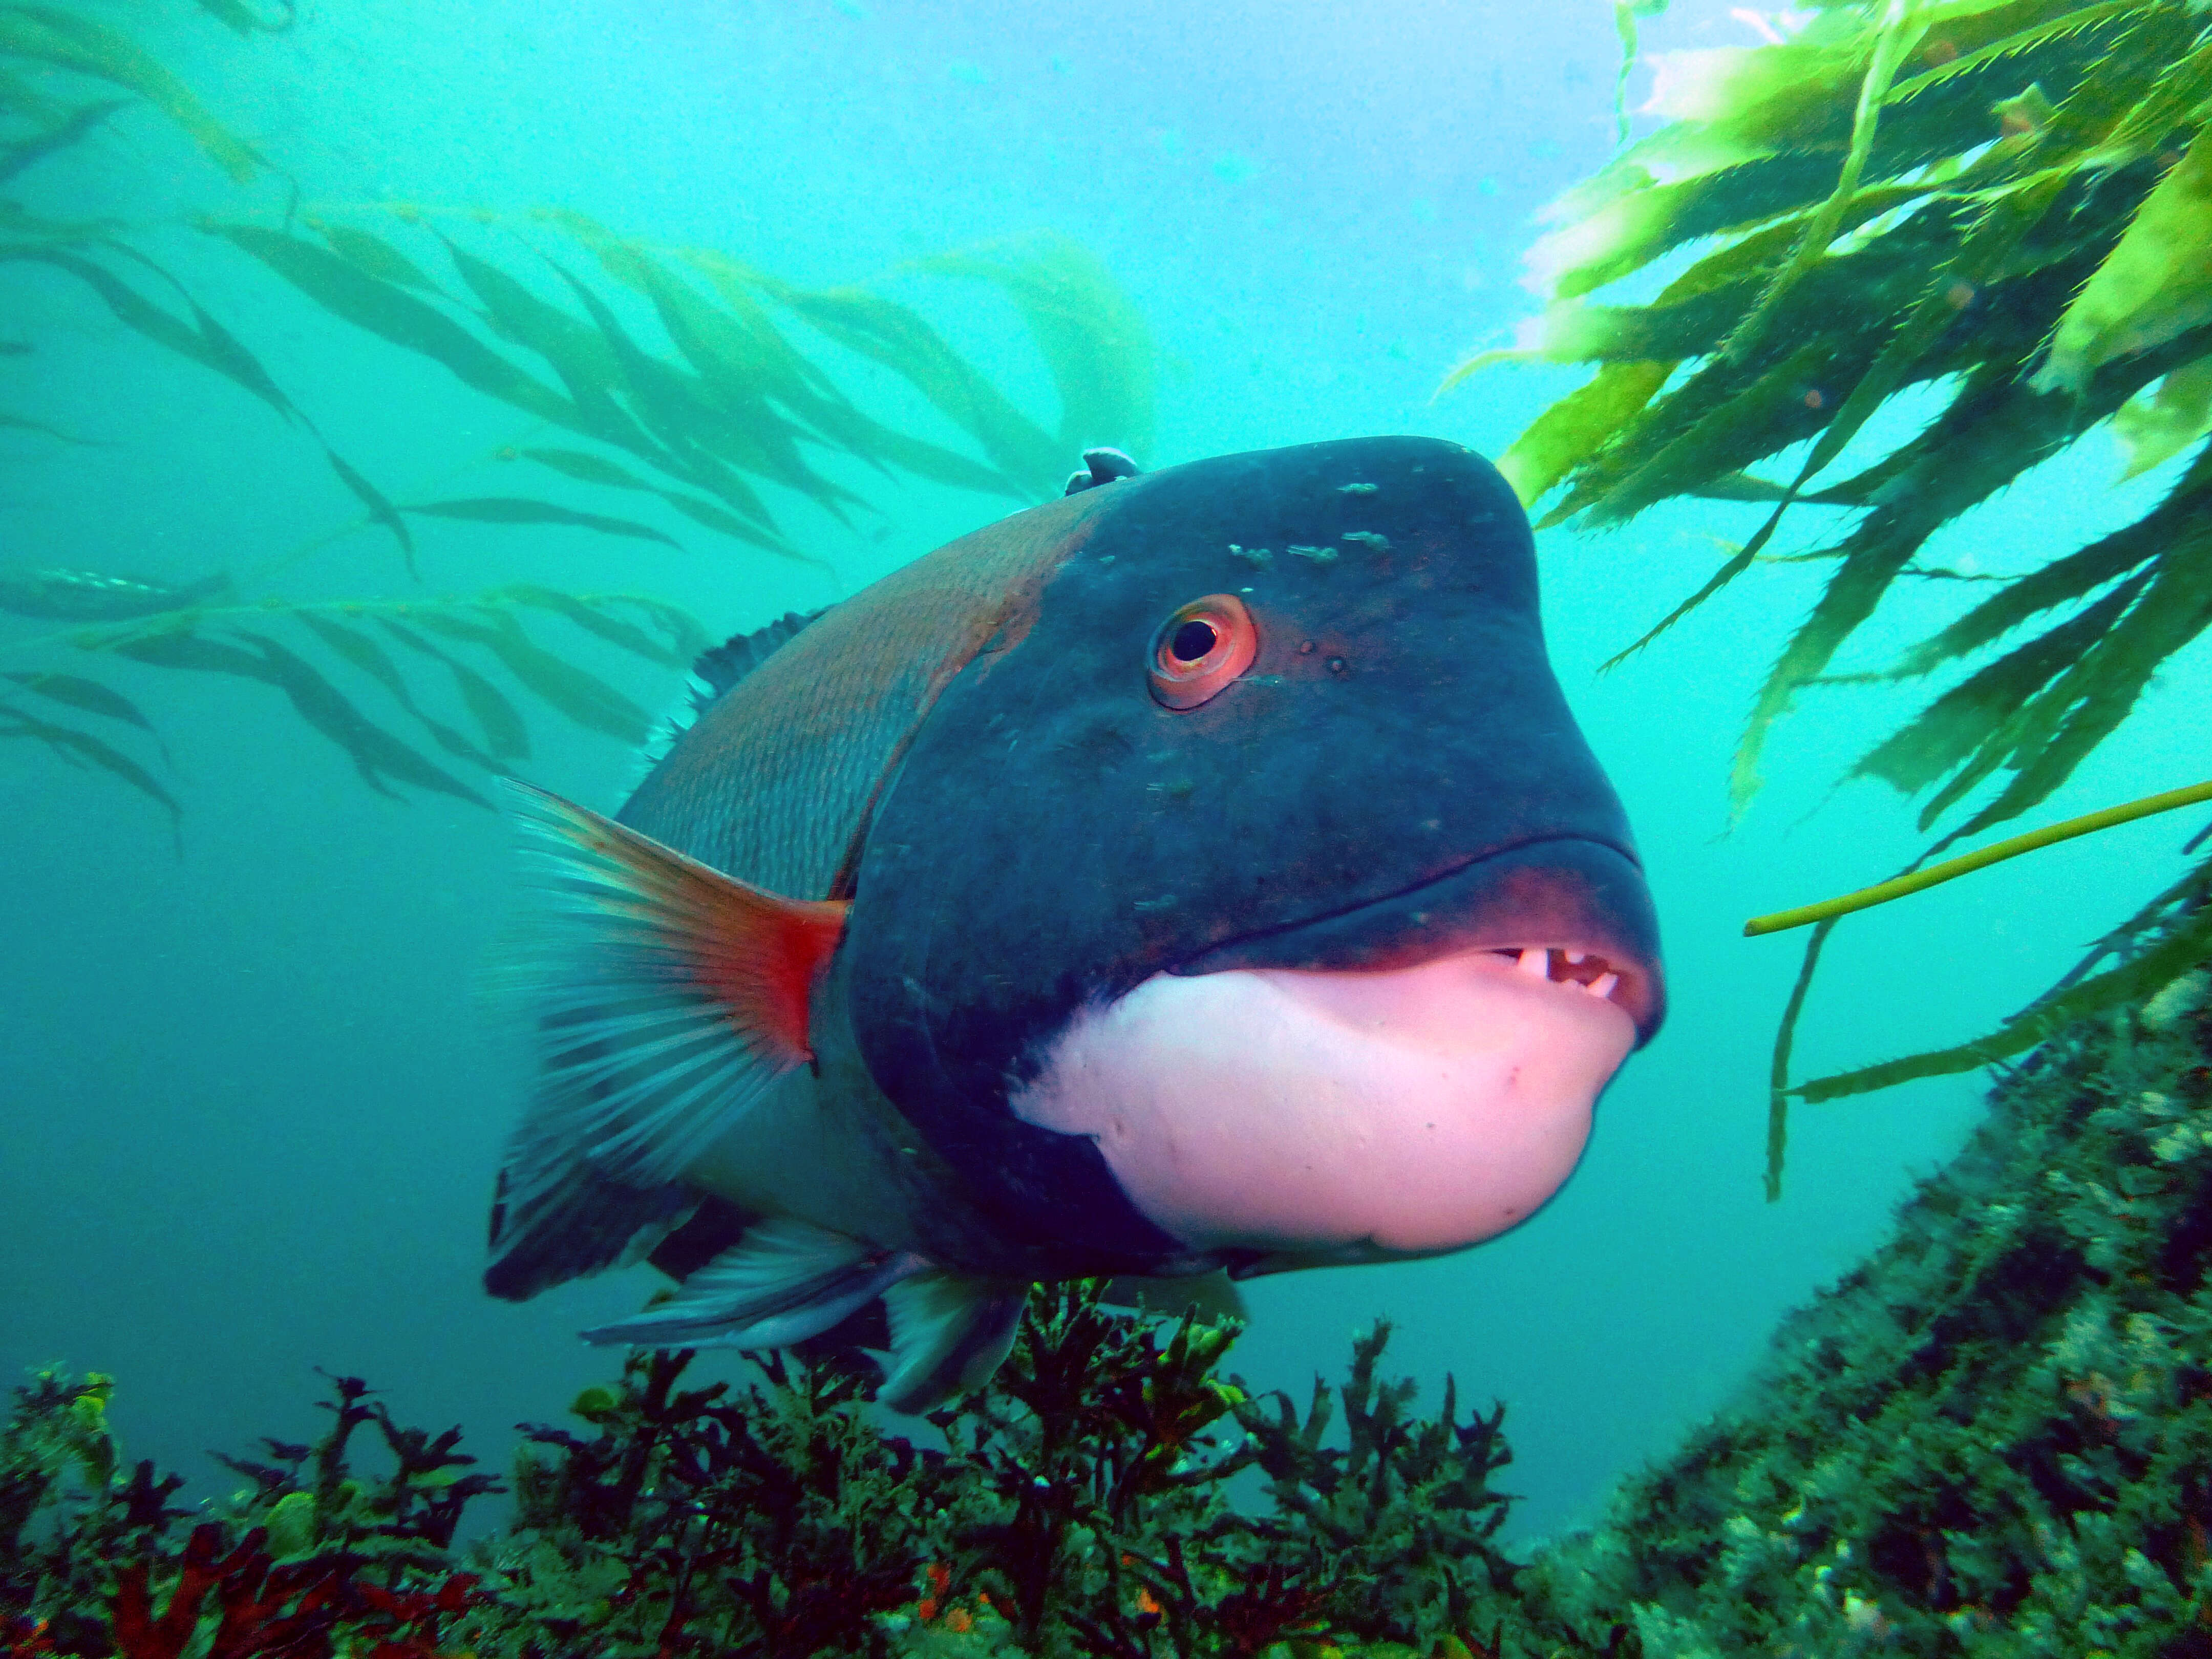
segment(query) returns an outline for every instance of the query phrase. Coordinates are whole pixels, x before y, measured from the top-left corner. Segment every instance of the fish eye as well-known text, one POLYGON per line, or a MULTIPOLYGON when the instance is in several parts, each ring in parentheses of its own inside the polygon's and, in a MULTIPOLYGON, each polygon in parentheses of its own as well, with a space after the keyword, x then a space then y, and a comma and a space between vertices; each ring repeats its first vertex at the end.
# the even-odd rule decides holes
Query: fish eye
POLYGON ((1257 629, 1245 605, 1233 594, 1213 594, 1186 603, 1169 617, 1155 634, 1148 664, 1150 687, 1155 699, 1168 708, 1192 709, 1209 701, 1249 667, 1256 654, 1257 629))

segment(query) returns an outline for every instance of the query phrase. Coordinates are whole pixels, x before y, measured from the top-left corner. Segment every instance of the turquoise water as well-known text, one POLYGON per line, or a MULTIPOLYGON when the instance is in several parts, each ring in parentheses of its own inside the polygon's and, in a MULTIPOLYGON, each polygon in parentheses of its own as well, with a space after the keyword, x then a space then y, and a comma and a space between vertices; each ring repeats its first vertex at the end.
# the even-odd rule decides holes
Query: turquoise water
MULTIPOLYGON (((1616 49, 1607 7, 1446 3, 1124 5, 509 3, 313 7, 288 34, 241 42, 181 3, 116 11, 314 204, 574 209, 651 242, 709 246, 802 283, 854 281, 947 246, 1050 228, 1097 252, 1151 325, 1162 365, 1149 465, 1364 433, 1434 433, 1496 454, 1573 374, 1502 367, 1432 402, 1443 374, 1535 308, 1516 279, 1536 210, 1609 154, 1616 49)), ((110 678, 159 720, 184 830, 115 782, 20 743, 0 750, 0 1373, 58 1359, 119 1376, 115 1419, 131 1452, 216 1480, 203 1451, 313 1433, 314 1365, 368 1376, 407 1422, 465 1424, 495 1468, 516 1419, 549 1418, 611 1364, 572 1333, 635 1308, 643 1275, 594 1280, 512 1308, 477 1289, 488 1186, 521 1085, 520 1051, 482 986, 514 890, 507 831, 494 816, 436 795, 383 799, 264 686, 127 667, 110 678)), ((1554 665, 1637 824, 1668 945, 1673 1016, 1607 1094, 1583 1168, 1553 1205, 1506 1238, 1447 1261, 1261 1281, 1237 1366, 1262 1388, 1340 1370, 1353 1330, 1387 1314, 1401 1369, 1507 1403, 1523 1534, 1586 1516, 1607 1482, 1723 1400, 1778 1314, 1868 1249, 1897 1198, 1959 1141, 1975 1109, 1972 1080, 1948 1079, 1796 1114, 1784 1200, 1760 1195, 1767 1045, 1797 959, 1790 940, 1741 940, 1742 918, 1876 879, 1917 850, 1909 810, 1875 785, 1832 781, 1918 695, 1863 690, 1809 702, 1771 749, 1767 789, 1740 824, 1728 823, 1727 763, 1756 680, 1819 578, 1802 566, 1760 572, 1618 672, 1595 669, 1705 576, 1748 509, 1668 507, 1607 536, 1540 538, 1554 665)), ((296 422, 140 339, 51 269, 7 269, 0 331, 37 349, 4 360, 4 399, 94 444, 1 433, 0 568, 64 564, 182 582, 222 568, 290 599, 470 591, 513 581, 661 595, 721 634, 837 597, 828 577, 694 533, 684 551, 566 530, 423 525, 418 591, 386 538, 356 533, 260 576, 359 511, 296 422)), ((234 188, 151 115, 136 112, 20 181, 40 211, 119 216, 252 349, 333 446, 399 500, 510 492, 492 448, 526 439, 529 421, 325 313, 186 227, 192 213, 281 215, 284 178, 234 188)), ((2178 866, 2183 829, 2154 820, 1862 917, 1838 934, 1798 1047, 1802 1076, 1963 1039, 2026 1001, 2178 866)), ((1953 532, 1948 552, 2002 560, 2077 542, 2138 509, 2158 476, 2111 492, 2112 456, 2096 439, 1953 532)), ((780 497, 783 523, 852 590, 1010 504, 847 473, 883 511, 855 532, 780 497)), ((2203 652, 2183 657, 2129 727, 2039 814, 2039 823, 2196 778, 2203 652)), ((915 281, 899 288, 1033 410, 1049 401, 1010 313, 915 281)), ((636 775, 634 756, 536 710, 528 777, 610 811, 636 775)), ((1753 43, 1751 27, 1718 3, 1679 7, 1649 27, 1654 46, 1753 43)), ((1949 603, 1923 588, 1854 650, 1875 665, 1949 603)), ((641 704, 673 702, 679 677, 594 658, 641 704)), ((46 624, 0 623, 0 667, 76 668, 69 657, 14 655, 46 624)))

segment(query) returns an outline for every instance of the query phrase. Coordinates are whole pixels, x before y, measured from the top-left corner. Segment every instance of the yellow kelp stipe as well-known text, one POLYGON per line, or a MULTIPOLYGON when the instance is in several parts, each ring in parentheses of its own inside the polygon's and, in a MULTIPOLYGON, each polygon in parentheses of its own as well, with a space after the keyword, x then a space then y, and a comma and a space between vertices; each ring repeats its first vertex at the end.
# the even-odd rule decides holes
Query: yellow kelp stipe
POLYGON ((1751 919, 1743 926, 1744 935, 1752 937, 1793 929, 1887 902, 2021 854, 2107 828, 2212 799, 2212 780, 2063 821, 2039 830, 2011 837, 1975 852, 1824 902, 1751 919))

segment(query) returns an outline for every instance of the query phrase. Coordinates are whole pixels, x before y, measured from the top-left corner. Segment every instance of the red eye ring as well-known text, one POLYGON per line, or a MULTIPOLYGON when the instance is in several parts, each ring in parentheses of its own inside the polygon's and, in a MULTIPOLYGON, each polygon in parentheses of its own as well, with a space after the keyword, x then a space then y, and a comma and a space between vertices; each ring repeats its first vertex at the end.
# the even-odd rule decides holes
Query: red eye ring
POLYGON ((1231 594, 1212 594, 1191 601, 1171 613, 1155 635, 1148 661, 1149 686, 1155 699, 1168 708, 1185 711, 1206 702, 1249 669, 1257 654, 1257 628, 1243 601, 1231 594))

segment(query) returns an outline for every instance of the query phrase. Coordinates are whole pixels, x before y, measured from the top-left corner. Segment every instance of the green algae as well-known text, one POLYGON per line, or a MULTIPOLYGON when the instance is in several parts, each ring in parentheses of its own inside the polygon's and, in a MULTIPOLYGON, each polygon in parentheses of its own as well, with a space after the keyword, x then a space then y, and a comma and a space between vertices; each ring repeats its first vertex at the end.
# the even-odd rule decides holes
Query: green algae
MULTIPOLYGON (((374 1654, 378 1659, 742 1653, 1310 1659, 1696 1659, 1851 1654, 2198 1659, 2212 1638, 2212 966, 2196 962, 2128 1006, 2074 1018, 2004 1074, 1969 1146, 1903 1204, 1891 1239, 1778 1330, 1764 1366, 1733 1401, 1614 1492, 1595 1526, 1517 1553, 1502 1547, 1503 1407, 1463 1418, 1449 1381, 1431 1413, 1382 1370, 1387 1327, 1358 1339, 1344 1382, 1259 1400, 1224 1370, 1235 1330, 1108 1309, 1086 1284, 1042 1289, 999 1379, 933 1416, 934 1441, 890 1434, 869 1406, 870 1372, 847 1356, 772 1359, 743 1380, 695 1383, 689 1352, 643 1354, 574 1401, 568 1425, 529 1428, 504 1523, 464 1543, 468 1506, 502 1489, 443 1433, 405 1427, 356 1378, 334 1378, 323 1438, 227 1461, 250 1485, 190 1512, 150 1464, 127 1465, 106 1422, 111 1382, 43 1372, 21 1387, 0 1443, 0 1655, 374 1654)), ((2162 915, 2127 951, 2148 961, 2198 919, 2189 908, 2162 915)))
MULTIPOLYGON (((1616 525, 1670 499, 1764 502, 1756 530, 1621 657, 1650 643, 1764 560, 1785 521, 1802 526, 1808 507, 1851 509, 1842 526, 1822 516, 1806 553, 1832 573, 1807 615, 1776 619, 1774 661, 1753 701, 1731 772, 1732 807, 1748 805, 1778 723, 1811 694, 1840 682, 1954 678, 1850 769, 1920 799, 1919 828, 1944 830, 1905 870, 2043 805, 2135 712, 2162 667, 2212 624, 2212 26, 2188 0, 1817 0, 1786 41, 1665 57, 1651 105, 1667 120, 1558 201, 1529 263, 1550 303, 1516 349, 1469 359, 1445 386, 1499 359, 1593 364, 1593 378, 1540 414, 1499 463, 1545 524, 1616 525), (2130 524, 2042 560, 1978 549, 1995 588, 1956 584, 1958 613, 1886 668, 1838 675, 1835 660, 1899 605, 1899 585, 1959 574, 1925 556, 1931 537, 1972 532, 1972 512, 2039 465, 2110 428, 2132 474, 2195 452, 2160 501, 2130 524), (1940 406, 1906 441, 1869 461, 1852 447, 1878 411, 1914 393, 1940 406), (1612 288, 1674 255, 1677 267, 1649 297, 1621 299, 1612 288)), ((1775 1048, 1768 1188, 1777 1193, 1790 1100, 1881 1086, 1900 1077, 1978 1065, 1976 1043, 1805 1085, 1789 1077, 1790 1036, 1826 931, 1815 936, 1775 1048)))
POLYGON ((582 1429, 532 1426, 513 1479, 514 1511, 505 1528, 462 1549, 453 1542, 465 1506, 505 1487, 470 1468, 456 1429, 434 1436, 398 1425, 357 1378, 332 1378, 331 1426, 315 1445, 266 1441, 261 1455, 222 1460, 252 1485, 192 1515, 166 1505, 175 1480, 119 1477, 100 1411, 109 1384, 46 1373, 21 1390, 0 1462, 0 1652, 163 1653, 149 1631, 188 1601, 169 1633, 233 1655, 374 1651, 382 1659, 421 1659, 463 1650, 485 1656, 1018 1652, 1119 1655, 1248 1654, 1336 1639, 1376 1649, 1448 1644, 1513 1571, 1493 1540, 1510 1504, 1488 1482, 1505 1461, 1501 1409, 1462 1420, 1449 1382, 1436 1416, 1413 1413, 1414 1384, 1378 1376, 1388 1328, 1360 1338, 1345 1383, 1261 1402, 1216 1373, 1235 1331, 1103 1309, 1095 1284, 1043 1291, 994 1386, 933 1415, 939 1446, 885 1433, 868 1405, 866 1367, 769 1358, 753 1381, 688 1386, 690 1352, 638 1355, 615 1383, 586 1389, 571 1407, 582 1429), (363 1474, 351 1451, 360 1430, 377 1431, 385 1473, 363 1474), (1259 1505, 1231 1504, 1226 1483, 1248 1474, 1265 1493, 1259 1505))
MULTIPOLYGON (((842 580, 820 527, 793 528, 793 508, 817 514, 843 546, 886 517, 857 482, 939 483, 1025 504, 1059 493, 1071 460, 1089 445, 1146 446, 1153 419, 1154 352, 1143 319, 1095 256, 1056 232, 1016 235, 912 261, 870 282, 803 288, 714 248, 667 248, 562 209, 445 209, 403 200, 315 206, 125 29, 69 1, 0 0, 0 294, 27 280, 80 286, 128 342, 191 365, 205 394, 255 398, 342 488, 351 517, 292 546, 239 549, 257 568, 164 586, 106 572, 0 571, 0 613, 77 624, 0 644, 0 737, 107 775, 182 822, 155 723, 165 694, 195 674, 245 679, 345 756, 368 788, 485 804, 476 774, 506 771, 525 713, 541 706, 599 734, 639 744, 652 721, 613 682, 647 663, 681 672, 703 631, 648 593, 514 589, 389 600, 368 560, 354 600, 297 599, 277 580, 309 558, 370 538, 395 550, 408 580, 453 525, 574 538, 612 575, 640 548, 805 565, 835 591, 842 580), (252 294, 297 299, 327 344, 349 349, 353 337, 450 377, 511 434, 474 453, 418 456, 424 488, 400 490, 348 459, 322 431, 360 392, 349 380, 307 386, 264 363, 255 328, 226 323, 198 294, 227 264, 252 294), (892 289, 995 292, 1021 324, 1058 408, 1040 418, 892 289), (189 147, 217 165, 182 225, 131 225, 99 208, 127 198, 88 141, 113 128, 131 132, 145 179, 175 174, 189 147), (30 189, 66 192, 81 216, 59 221, 33 210, 30 189), (137 734, 82 723, 130 708, 137 734), (580 629, 525 633, 532 610, 580 629), (672 661, 660 637, 674 622, 688 649, 672 661), (374 617, 406 651, 352 621, 374 617)), ((266 16, 236 0, 200 0, 206 22, 245 38, 292 27, 289 6, 266 16)), ((33 411, 0 408, 0 427, 80 442, 33 411)), ((10 339, 9 356, 36 354, 51 340, 10 339)))

